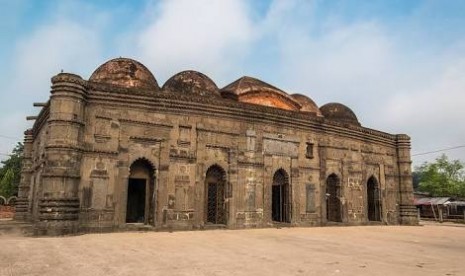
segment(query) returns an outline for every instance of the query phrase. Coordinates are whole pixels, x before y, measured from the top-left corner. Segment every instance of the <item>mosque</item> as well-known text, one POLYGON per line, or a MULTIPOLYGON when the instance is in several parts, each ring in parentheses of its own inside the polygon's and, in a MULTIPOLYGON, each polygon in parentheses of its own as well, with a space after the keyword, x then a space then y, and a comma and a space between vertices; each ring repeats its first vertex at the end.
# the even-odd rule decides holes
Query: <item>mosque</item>
POLYGON ((28 118, 35 120, 32 128, 25 131, 24 158, 15 219, 32 223, 36 235, 55 235, 138 229, 168 230, 227 229, 294 226, 363 225, 375 224, 410 225, 418 223, 413 198, 409 135, 391 134, 363 127, 352 110, 341 103, 329 103, 318 107, 313 100, 303 94, 291 94, 255 78, 243 77, 222 88, 204 74, 194 71, 183 71, 171 77, 160 87, 155 77, 143 64, 129 58, 116 58, 105 63, 96 69, 87 81, 75 74, 61 73, 53 77, 50 98, 45 103, 34 103, 41 108, 39 115, 28 118))

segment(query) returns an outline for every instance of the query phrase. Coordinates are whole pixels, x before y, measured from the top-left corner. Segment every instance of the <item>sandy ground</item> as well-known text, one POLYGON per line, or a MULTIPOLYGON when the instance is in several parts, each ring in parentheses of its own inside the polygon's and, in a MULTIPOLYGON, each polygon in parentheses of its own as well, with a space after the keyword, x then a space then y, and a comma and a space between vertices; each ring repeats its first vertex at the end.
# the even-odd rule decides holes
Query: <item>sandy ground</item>
POLYGON ((375 226, 355 227, 295 228, 246 230, 219 230, 169 233, 165 232, 94 234, 70 237, 52 238, 30 238, 10 236, 0 236, 0 275, 200 275, 395 275, 465 275, 465 227, 428 224, 420 227, 375 226))

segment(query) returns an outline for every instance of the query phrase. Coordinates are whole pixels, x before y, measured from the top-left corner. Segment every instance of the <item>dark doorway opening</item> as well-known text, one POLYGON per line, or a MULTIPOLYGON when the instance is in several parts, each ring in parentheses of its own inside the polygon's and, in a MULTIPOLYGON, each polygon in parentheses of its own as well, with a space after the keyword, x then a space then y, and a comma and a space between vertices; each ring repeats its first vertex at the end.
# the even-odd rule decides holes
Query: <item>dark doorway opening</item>
POLYGON ((291 211, 290 201, 289 186, 288 175, 284 170, 280 169, 274 174, 272 188, 272 220, 277 222, 290 223, 291 217, 290 213, 291 211))
POLYGON ((373 177, 370 177, 367 183, 367 194, 368 220, 371 221, 381 221, 381 210, 380 197, 379 186, 377 181, 375 177, 371 176, 373 177))
POLYGON ((342 208, 340 199, 341 187, 340 180, 338 176, 332 173, 327 179, 326 184, 326 215, 327 221, 334 222, 342 222, 342 208))
POLYGON ((127 216, 126 223, 145 223, 145 207, 146 201, 145 203, 146 193, 146 179, 140 179, 130 178, 128 184, 128 189, 127 212, 127 216))
POLYGON ((227 213, 225 199, 226 173, 220 166, 214 165, 207 170, 206 179, 206 195, 207 199, 206 206, 206 224, 227 224, 227 213))
POLYGON ((154 225, 155 215, 155 203, 154 174, 154 168, 146 159, 138 159, 130 166, 130 174, 128 179, 127 194, 126 219, 126 223, 141 223, 154 225))

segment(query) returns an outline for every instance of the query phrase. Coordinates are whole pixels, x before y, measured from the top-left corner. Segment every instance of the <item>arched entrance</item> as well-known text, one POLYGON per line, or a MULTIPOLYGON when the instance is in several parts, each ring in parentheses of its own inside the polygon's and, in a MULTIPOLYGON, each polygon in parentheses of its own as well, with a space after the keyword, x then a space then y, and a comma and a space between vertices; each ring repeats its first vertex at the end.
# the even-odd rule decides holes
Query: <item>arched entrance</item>
POLYGON ((282 169, 277 170, 273 176, 272 191, 272 220, 277 222, 281 222, 290 223, 291 215, 289 180, 288 174, 282 169))
POLYGON ((227 224, 227 214, 225 200, 226 172, 218 165, 213 165, 207 170, 206 177, 206 224, 227 224))
POLYGON ((138 159, 130 166, 130 175, 128 180, 127 195, 126 223, 135 223, 154 224, 154 207, 155 203, 154 184, 154 173, 155 171, 152 165, 145 159, 138 159))
POLYGON ((339 177, 335 174, 331 174, 327 179, 326 184, 326 215, 327 221, 334 222, 342 222, 342 208, 340 199, 341 193, 341 186, 339 177))
POLYGON ((367 182, 367 202, 368 220, 371 221, 381 221, 381 213, 380 194, 378 182, 374 176, 371 176, 367 182))

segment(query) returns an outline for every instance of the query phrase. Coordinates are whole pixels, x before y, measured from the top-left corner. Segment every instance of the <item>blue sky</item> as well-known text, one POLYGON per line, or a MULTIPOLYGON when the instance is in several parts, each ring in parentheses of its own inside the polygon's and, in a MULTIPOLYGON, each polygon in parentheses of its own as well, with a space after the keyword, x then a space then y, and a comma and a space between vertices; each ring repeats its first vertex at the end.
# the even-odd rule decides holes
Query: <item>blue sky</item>
MULTIPOLYGON (((465 116, 465 1, 429 1, 403 0, 369 1, 278 0, 262 1, 248 0, 197 1, 187 0, 91 1, 51 0, 47 1, 15 0, 0 0, 0 81, 2 85, 0 96, 0 154, 9 153, 16 141, 22 139, 22 132, 32 124, 25 121, 25 115, 35 115, 38 111, 31 103, 44 101, 49 97, 50 77, 62 70, 79 74, 86 79, 98 65, 111 58, 122 56, 138 59, 154 73, 160 85, 174 73, 188 69, 198 70, 208 75, 221 87, 244 75, 255 76, 290 93, 308 94, 320 106, 328 102, 341 102, 352 108, 363 125, 391 133, 408 133, 412 138, 413 154, 465 144, 465 125, 462 121, 465 116)), ((465 148, 447 152, 450 157, 465 160, 465 148)), ((434 159, 437 155, 414 156, 414 164, 434 159)))

